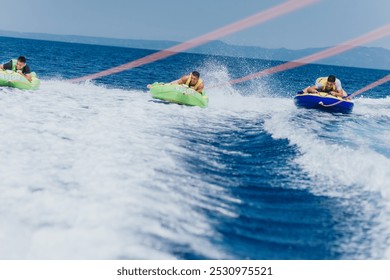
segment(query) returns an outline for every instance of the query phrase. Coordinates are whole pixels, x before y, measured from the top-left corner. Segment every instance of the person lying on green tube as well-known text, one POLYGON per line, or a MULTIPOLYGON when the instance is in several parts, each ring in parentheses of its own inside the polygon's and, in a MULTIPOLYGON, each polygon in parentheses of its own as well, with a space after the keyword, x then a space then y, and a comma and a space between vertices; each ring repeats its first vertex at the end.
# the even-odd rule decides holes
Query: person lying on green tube
POLYGON ((189 87, 202 94, 202 92, 204 88, 204 84, 202 79, 200 79, 200 73, 196 71, 194 71, 189 74, 190 75, 185 75, 179 79, 172 82, 170 83, 173 84, 185 84, 189 87))
POLYGON ((23 56, 21 56, 17 59, 13 59, 8 62, 4 64, 0 64, 0 70, 11 70, 18 73, 23 76, 29 81, 31 82, 32 80, 31 72, 30 68, 26 63, 26 58, 23 56))

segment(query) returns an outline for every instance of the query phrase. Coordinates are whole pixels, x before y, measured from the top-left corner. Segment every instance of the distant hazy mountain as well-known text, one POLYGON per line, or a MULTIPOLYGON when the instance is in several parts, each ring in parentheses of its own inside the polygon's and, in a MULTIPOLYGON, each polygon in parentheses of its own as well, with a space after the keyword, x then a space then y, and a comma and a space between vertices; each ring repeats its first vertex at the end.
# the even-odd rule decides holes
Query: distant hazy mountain
MULTIPOLYGON (((192 49, 191 52, 240 57, 256 58, 272 60, 290 61, 310 55, 326 49, 327 48, 310 48, 298 50, 292 50, 283 48, 277 49, 272 49, 257 47, 230 45, 220 41, 214 41, 207 44, 192 49)), ((388 49, 377 47, 357 47, 348 51, 316 62, 316 63, 321 64, 356 67, 390 70, 390 50, 388 49)))
MULTIPOLYGON (((277 49, 271 49, 258 47, 230 45, 221 41, 212 41, 208 43, 189 50, 186 52, 237 57, 256 58, 271 60, 289 61, 301 58, 325 49, 326 48, 312 48, 297 50, 291 50, 283 48, 277 49)), ((173 41, 151 40, 119 39, 69 35, 57 35, 38 33, 24 33, 5 31, 0 31, 0 36, 32 39, 76 43, 115 46, 124 47, 146 49, 160 50, 168 48, 180 43, 173 41)), ((390 70, 390 50, 378 47, 357 47, 349 51, 317 62, 319 64, 381 69, 390 70)))
POLYGON ((72 35, 59 35, 39 33, 24 33, 18 32, 4 31, 0 30, 0 36, 21 38, 41 40, 54 41, 87 44, 102 45, 123 47, 127 47, 145 49, 149 49, 158 50, 167 48, 174 45, 178 43, 173 41, 146 40, 119 39, 106 38, 100 37, 95 37, 72 35))

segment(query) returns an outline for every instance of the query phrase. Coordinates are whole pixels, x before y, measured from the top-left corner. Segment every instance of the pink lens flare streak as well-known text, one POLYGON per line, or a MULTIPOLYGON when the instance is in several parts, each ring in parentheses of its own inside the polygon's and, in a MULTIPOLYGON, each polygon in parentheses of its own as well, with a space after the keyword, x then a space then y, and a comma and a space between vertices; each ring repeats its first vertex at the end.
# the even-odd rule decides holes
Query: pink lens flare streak
POLYGON ((212 40, 220 38, 258 24, 265 22, 274 18, 320 1, 321 0, 290 0, 286 2, 236 22, 201 36, 188 41, 158 52, 125 64, 93 74, 69 80, 72 82, 77 82, 94 79, 117 73, 137 67, 169 57, 181 52, 203 44, 212 40))
POLYGON ((295 68, 338 54, 349 50, 361 45, 390 35, 390 24, 389 24, 359 37, 346 42, 337 46, 333 47, 327 49, 300 59, 289 62, 257 72, 241 78, 232 80, 226 84, 234 84, 239 83, 268 75, 295 68))
POLYGON ((390 81, 390 74, 383 78, 366 86, 350 95, 349 98, 352 98, 358 95, 371 89, 381 85, 385 83, 390 81))

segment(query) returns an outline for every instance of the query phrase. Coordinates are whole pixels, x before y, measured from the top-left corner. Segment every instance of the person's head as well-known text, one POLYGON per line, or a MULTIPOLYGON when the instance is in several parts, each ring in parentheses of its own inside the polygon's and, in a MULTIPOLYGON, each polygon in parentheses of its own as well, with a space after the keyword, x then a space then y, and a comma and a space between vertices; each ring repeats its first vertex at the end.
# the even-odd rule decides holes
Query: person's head
POLYGON ((333 75, 329 75, 327 79, 327 82, 326 87, 329 88, 333 88, 335 86, 336 82, 336 77, 333 75))
POLYGON ((333 75, 329 75, 327 80, 329 81, 327 82, 335 82, 336 81, 336 77, 333 75))
POLYGON ((196 84, 198 81, 200 77, 200 73, 196 71, 193 71, 191 74, 191 84, 196 84))
POLYGON ((16 68, 19 70, 21 70, 26 64, 26 58, 24 56, 20 56, 17 60, 16 68))

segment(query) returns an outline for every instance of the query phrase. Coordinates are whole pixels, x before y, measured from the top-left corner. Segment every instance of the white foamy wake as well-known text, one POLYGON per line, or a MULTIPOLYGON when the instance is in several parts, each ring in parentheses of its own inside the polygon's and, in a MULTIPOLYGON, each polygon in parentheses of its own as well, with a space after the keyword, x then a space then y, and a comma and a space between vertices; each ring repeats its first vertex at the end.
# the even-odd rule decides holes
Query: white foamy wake
MULTIPOLYGON (((390 159, 387 152, 380 148, 387 144, 389 139, 385 139, 382 135, 389 135, 389 127, 380 123, 383 114, 388 118, 390 112, 383 112, 378 114, 378 110, 359 108, 359 101, 355 106, 356 115, 346 116, 334 115, 322 112, 294 109, 272 115, 265 123, 265 129, 275 138, 285 138, 298 147, 300 155, 294 160, 311 177, 313 182, 319 182, 309 187, 314 194, 338 197, 351 200, 351 204, 359 205, 362 211, 371 219, 371 215, 381 207, 385 207, 373 223, 379 225, 370 231, 375 240, 371 255, 376 258, 389 258, 389 246, 390 190, 389 186, 390 176, 390 159), (366 197, 365 192, 381 197, 378 202, 367 200, 360 201, 361 197, 366 197), (373 131, 377 135, 373 137, 373 131)), ((378 106, 384 106, 379 101, 378 106)))
MULTIPOLYGON (((232 258, 210 242, 219 238, 213 226, 217 221, 209 221, 198 209, 206 209, 231 217, 235 216, 233 205, 239 202, 220 187, 205 182, 201 176, 182 166, 182 158, 191 157, 216 165, 207 155, 186 148, 189 144, 182 141, 187 137, 181 128, 189 128, 197 133, 224 131, 230 126, 235 129, 234 124, 223 121, 230 118, 255 118, 260 113, 284 110, 283 106, 269 109, 268 103, 253 96, 243 97, 230 86, 208 90, 210 101, 208 109, 181 106, 152 101, 146 91, 130 91, 107 88, 88 83, 82 84, 71 84, 60 81, 43 81, 40 90, 31 92, 3 88, 0 97, 0 112, 2 120, 0 146, 0 190, 2 194, 0 201, 0 243, 0 258, 14 259, 56 259, 175 258, 175 248, 179 247, 207 258, 232 258)), ((230 79, 226 69, 215 67, 208 78, 217 82, 225 82, 230 79)))
POLYGON ((9 89, 0 96, 0 112, 2 120, 0 146, 0 190, 2 194, 0 201, 0 248, 0 259, 98 259, 135 258, 148 259, 175 258, 174 249, 177 245, 208 258, 229 258, 225 253, 210 243, 210 236, 217 238, 213 227, 204 215, 195 209, 200 208, 217 211, 223 215, 234 215, 228 204, 212 200, 206 193, 212 192, 228 201, 232 199, 220 187, 208 184, 181 166, 176 154, 184 155, 189 152, 183 147, 177 130, 171 124, 201 126, 208 117, 203 109, 153 103, 146 92, 109 89, 90 84, 74 85, 58 81, 45 81, 40 90, 33 93, 9 89))
MULTIPOLYGON (((345 189, 336 189, 340 185, 358 185, 388 198, 389 194, 384 182, 389 178, 388 169, 389 159, 367 146, 350 148, 320 139, 309 129, 290 119, 297 111, 291 99, 267 97, 267 87, 259 85, 258 91, 244 97, 231 86, 213 88, 206 91, 210 97, 209 107, 205 109, 152 102, 146 91, 132 91, 109 89, 91 84, 74 85, 59 81, 45 81, 40 90, 34 93, 5 89, 0 96, 0 114, 2 121, 0 128, 0 192, 0 228, 0 259, 114 259, 118 258, 163 259, 175 258, 180 250, 198 254, 207 258, 231 258, 223 250, 210 241, 218 239, 218 234, 214 228, 216 221, 210 221, 200 209, 205 209, 235 218, 234 205, 240 203, 219 186, 207 183, 200 175, 183 166, 183 158, 197 158, 221 168, 220 163, 212 162, 209 156, 188 148, 184 127, 199 133, 238 128, 228 119, 252 120, 260 117, 266 119, 265 128, 276 138, 286 138, 299 147, 302 155, 295 160, 312 176, 329 182, 332 187, 327 190, 313 188, 313 192, 346 197, 345 189), (330 152, 339 155, 340 160, 335 163, 330 152)), ((230 79, 227 69, 212 70, 206 79, 221 83, 230 79)), ((309 127, 321 129, 321 125, 312 120, 309 127)), ((346 132, 347 141, 355 134, 346 132)), ((364 111, 361 115, 375 113, 364 111)), ((381 220, 387 217, 385 212, 381 220)))
POLYGON ((366 116, 375 117, 390 117, 390 96, 389 96, 385 98, 376 99, 366 98, 358 98, 355 100, 354 113, 366 116))

